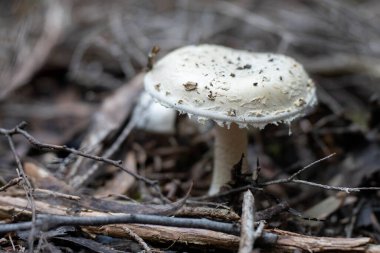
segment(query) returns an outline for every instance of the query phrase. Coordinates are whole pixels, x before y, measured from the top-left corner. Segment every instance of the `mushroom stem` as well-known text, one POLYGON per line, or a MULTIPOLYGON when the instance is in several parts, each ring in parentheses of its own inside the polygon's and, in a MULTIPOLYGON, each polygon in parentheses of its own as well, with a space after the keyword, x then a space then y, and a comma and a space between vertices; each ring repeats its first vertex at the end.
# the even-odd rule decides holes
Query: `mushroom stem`
MULTIPOLYGON (((209 195, 219 192, 220 188, 221 187, 231 180, 231 172, 234 165, 239 162, 243 153, 246 154, 248 142, 247 137, 247 130, 244 128, 240 128, 236 123, 232 123, 229 129, 225 128, 226 127, 215 126, 215 136, 214 159, 214 167, 213 171, 212 182, 209 191, 209 195)), ((245 157, 243 160, 242 171, 245 172, 247 168, 247 161, 245 157)))

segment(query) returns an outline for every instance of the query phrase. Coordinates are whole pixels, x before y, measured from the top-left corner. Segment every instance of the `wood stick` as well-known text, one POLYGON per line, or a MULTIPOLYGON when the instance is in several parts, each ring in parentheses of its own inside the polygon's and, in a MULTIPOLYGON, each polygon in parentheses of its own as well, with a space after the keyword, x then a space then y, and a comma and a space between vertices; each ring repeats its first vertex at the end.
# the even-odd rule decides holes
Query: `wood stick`
POLYGON ((371 241, 371 239, 367 237, 357 238, 342 238, 322 237, 308 236, 282 230, 274 229, 269 231, 279 235, 276 247, 291 249, 299 249, 304 250, 310 252, 321 252, 325 251, 344 252, 348 251, 367 252, 367 249, 371 241))
MULTIPOLYGON (((118 224, 114 225, 107 225, 100 227, 87 227, 86 229, 88 232, 122 238, 128 238, 128 234, 124 230, 124 226, 130 229, 146 241, 156 243, 162 243, 170 245, 174 243, 184 244, 196 247, 210 247, 222 249, 237 250, 239 246, 240 239, 238 236, 202 229, 196 229, 173 227, 155 225, 135 224, 118 224)), ((292 252, 297 249, 308 252, 374 252, 373 249, 380 248, 378 245, 371 245, 371 239, 366 237, 358 238, 344 238, 322 237, 307 236, 277 229, 265 229, 263 234, 277 234, 278 240, 274 241, 258 239, 257 244, 264 247, 270 251, 267 252, 273 252, 277 250, 280 252, 292 252)))
POLYGON ((255 210, 254 206, 255 200, 254 202, 254 197, 250 190, 248 190, 244 193, 242 209, 241 227, 241 231, 239 247, 239 253, 249 253, 252 251, 254 243, 255 238, 254 233, 254 216, 255 210))
POLYGON ((181 209, 177 211, 175 215, 177 216, 188 217, 198 217, 214 219, 228 221, 238 221, 240 218, 238 214, 231 210, 222 208, 198 207, 200 206, 194 207, 185 206, 181 208, 181 209))
POLYGON ((142 224, 119 224, 115 225, 108 225, 100 227, 88 227, 86 231, 96 234, 102 234, 114 237, 126 238, 128 236, 124 229, 127 228, 131 230, 145 240, 150 242, 171 244, 175 243, 184 244, 201 247, 211 247, 223 249, 232 249, 236 250, 238 247, 240 239, 238 236, 202 229, 183 228, 162 226, 156 225, 155 226, 142 224))

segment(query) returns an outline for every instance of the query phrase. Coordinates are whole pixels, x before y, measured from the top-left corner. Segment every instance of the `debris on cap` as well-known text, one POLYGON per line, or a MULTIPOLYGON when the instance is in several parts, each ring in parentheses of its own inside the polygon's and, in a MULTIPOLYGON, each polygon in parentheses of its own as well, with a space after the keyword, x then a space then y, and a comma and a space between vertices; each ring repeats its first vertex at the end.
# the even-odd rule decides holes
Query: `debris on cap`
POLYGON ((276 124, 282 122, 290 124, 295 118, 305 115, 317 102, 315 86, 300 63, 289 57, 283 55, 267 53, 255 53, 214 45, 188 46, 180 48, 170 53, 157 62, 153 69, 145 75, 145 90, 164 106, 171 107, 183 113, 193 115, 201 122, 210 119, 221 125, 228 125, 232 122, 237 123, 241 128, 251 126, 262 128, 269 123, 276 124))

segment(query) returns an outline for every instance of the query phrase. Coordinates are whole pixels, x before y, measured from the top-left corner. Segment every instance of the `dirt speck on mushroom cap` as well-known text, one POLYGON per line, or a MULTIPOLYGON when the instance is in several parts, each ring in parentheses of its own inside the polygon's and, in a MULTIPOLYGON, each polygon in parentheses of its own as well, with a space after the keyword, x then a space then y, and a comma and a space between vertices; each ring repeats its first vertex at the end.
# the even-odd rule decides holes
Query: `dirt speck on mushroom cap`
POLYGON ((296 118, 305 114, 310 108, 316 104, 315 86, 302 66, 292 58, 282 55, 267 53, 255 53, 214 45, 199 45, 182 47, 170 53, 157 62, 153 69, 145 75, 145 89, 162 104, 197 116, 201 118, 207 118, 217 121, 220 125, 230 121, 238 123, 243 127, 251 125, 261 128, 269 123, 289 122, 296 118), (191 92, 183 86, 188 83, 197 83, 196 88, 191 92), (153 87, 156 83, 161 83, 159 91, 153 87), (171 95, 166 95, 168 91, 171 95), (231 110, 235 112, 231 115, 231 110))

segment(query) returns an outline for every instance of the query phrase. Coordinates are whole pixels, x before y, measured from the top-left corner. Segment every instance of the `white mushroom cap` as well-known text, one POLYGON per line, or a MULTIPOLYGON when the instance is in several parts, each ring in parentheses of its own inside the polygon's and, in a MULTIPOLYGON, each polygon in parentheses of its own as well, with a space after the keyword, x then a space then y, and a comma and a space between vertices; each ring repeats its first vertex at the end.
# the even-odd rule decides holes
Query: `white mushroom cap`
POLYGON ((198 121, 203 121, 207 119, 211 119, 222 125, 234 122, 243 127, 250 125, 261 128, 270 123, 284 122, 289 123, 294 119, 307 113, 317 102, 315 85, 308 76, 301 64, 289 57, 282 55, 266 53, 254 53, 215 45, 184 46, 172 52, 157 62, 151 71, 145 75, 145 89, 163 105, 174 108, 182 112, 197 116, 198 121))

